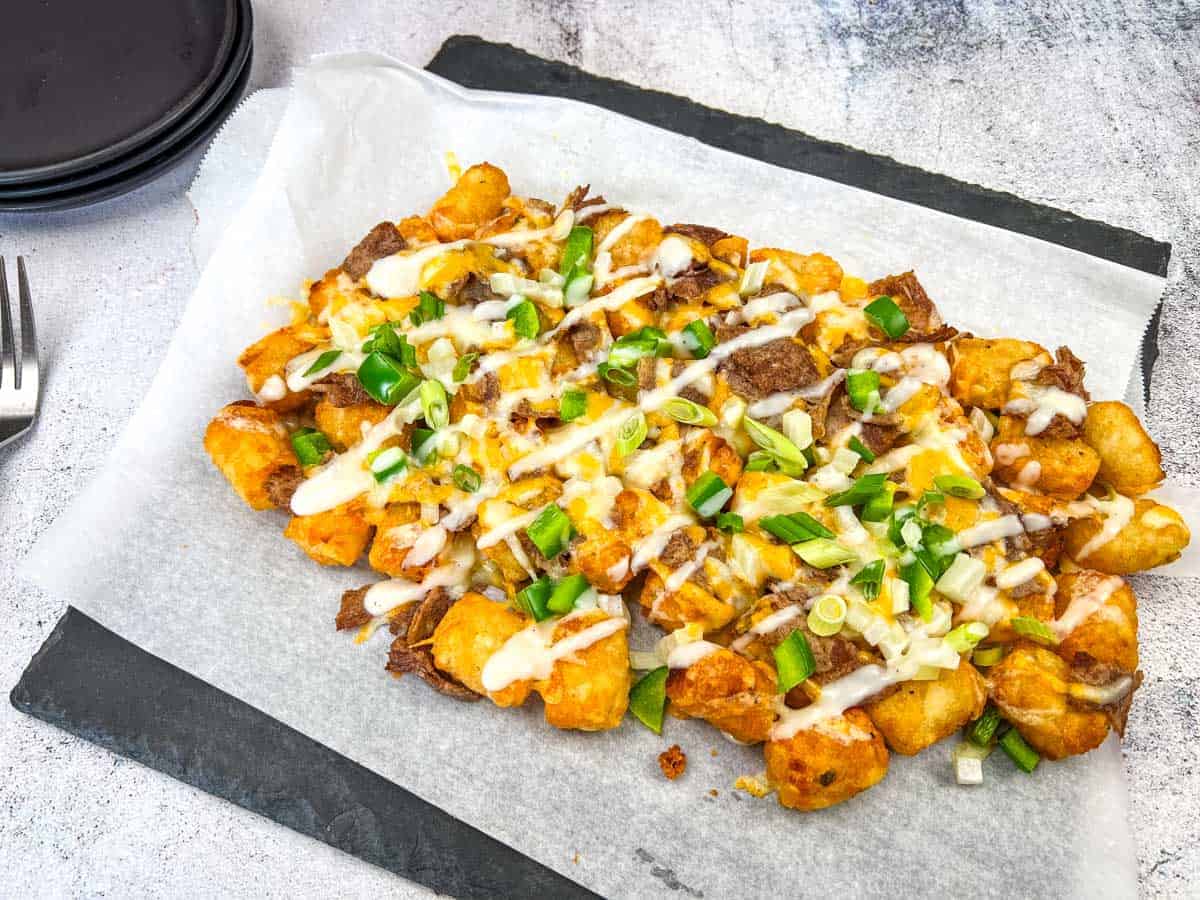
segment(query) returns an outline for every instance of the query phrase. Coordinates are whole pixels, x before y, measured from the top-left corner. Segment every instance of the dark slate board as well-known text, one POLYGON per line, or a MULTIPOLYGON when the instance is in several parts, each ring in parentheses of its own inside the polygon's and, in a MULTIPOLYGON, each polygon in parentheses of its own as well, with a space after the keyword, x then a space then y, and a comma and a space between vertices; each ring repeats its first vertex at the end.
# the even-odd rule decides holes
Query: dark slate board
MULTIPOLYGON (((10 698, 17 709, 431 888, 460 897, 550 896, 582 897, 594 894, 252 707, 127 642, 74 609, 69 609, 27 668, 10 698)), ((1165 275, 1171 246, 1134 233, 928 172, 758 120, 706 108, 687 99, 610 80, 473 37, 454 37, 445 43, 428 69, 467 86, 569 97, 602 106, 737 153, 1040 238, 1154 274, 1165 275)), ((1142 360, 1147 383, 1155 355, 1156 315, 1142 360)))

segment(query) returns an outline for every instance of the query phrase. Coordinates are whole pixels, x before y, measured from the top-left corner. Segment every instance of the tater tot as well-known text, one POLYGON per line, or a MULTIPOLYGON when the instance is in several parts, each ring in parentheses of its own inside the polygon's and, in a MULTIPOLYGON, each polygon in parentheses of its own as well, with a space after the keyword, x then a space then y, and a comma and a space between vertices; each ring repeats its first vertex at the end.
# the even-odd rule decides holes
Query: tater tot
POLYGON ((1139 496, 1157 486, 1164 479, 1159 448, 1147 433, 1135 414, 1126 404, 1115 401, 1103 401, 1090 404, 1083 428, 1083 438, 1100 456, 1099 479, 1109 484, 1119 493, 1129 496, 1139 496))
POLYGON ((1065 528, 1066 553, 1078 563, 1104 573, 1122 575, 1146 570, 1175 561, 1190 541, 1190 531, 1179 513, 1148 498, 1137 499, 1119 498, 1115 509, 1106 516, 1091 516, 1074 520, 1065 528), (1129 520, 1123 521, 1122 506, 1126 507, 1129 520), (1119 530, 1111 530, 1115 525, 1119 530))
POLYGON ((435 629, 432 641, 433 660, 438 668, 478 693, 486 695, 499 707, 519 706, 525 702, 534 687, 531 680, 516 681, 499 691, 489 693, 483 686, 482 673, 487 660, 503 646, 511 637, 529 624, 529 620, 506 606, 475 592, 468 592, 452 606, 435 629))
POLYGON ((463 173, 454 186, 434 204, 427 217, 439 240, 446 242, 472 237, 478 229, 501 213, 504 201, 510 194, 509 181, 502 170, 486 162, 471 167, 463 173))
POLYGON ((702 718, 737 740, 750 743, 762 742, 768 738, 775 715, 776 680, 774 671, 766 663, 749 660, 730 650, 719 649, 685 669, 673 669, 668 677, 666 688, 671 713, 679 718, 702 718))
POLYGON ((699 624, 706 633, 720 629, 733 620, 738 613, 733 605, 724 602, 692 580, 686 581, 670 593, 658 571, 648 572, 638 600, 648 619, 668 631, 676 629, 688 624, 699 624))
POLYGON ((1011 382, 1010 373, 1014 365, 1045 353, 1044 349, 1035 343, 1008 338, 993 339, 961 338, 952 343, 950 352, 951 370, 950 391, 952 396, 962 404, 996 410, 1003 407, 1008 397, 1011 382))
POLYGON ((245 401, 228 404, 207 426, 203 444, 214 463, 246 503, 257 511, 275 507, 268 488, 271 477, 282 470, 289 469, 299 471, 299 463, 278 413, 245 401))
POLYGON ((766 283, 779 283, 792 292, 804 296, 809 296, 839 290, 844 273, 839 263, 823 253, 802 254, 778 248, 761 248, 753 251, 750 256, 751 261, 769 261, 769 268, 766 283))
POLYGON ((1070 662, 1081 653, 1100 663, 1114 666, 1123 671, 1131 673, 1137 670, 1139 661, 1137 639, 1138 621, 1136 599, 1132 589, 1119 577, 1087 569, 1057 576, 1056 618, 1073 626, 1056 649, 1060 656, 1070 662))
POLYGON ((807 811, 822 809, 844 801, 881 781, 887 772, 889 756, 882 736, 863 709, 851 708, 841 716, 825 720, 812 728, 801 730, 787 740, 769 740, 764 749, 768 780, 777 787, 779 804, 786 807, 807 811))
MULTIPOLYGON (((612 729, 620 725, 627 707, 631 681, 628 653, 627 630, 623 628, 599 640, 569 657, 555 661, 551 677, 534 685, 544 702, 545 721, 558 728, 591 731, 612 729)), ((556 643, 609 617, 598 611, 567 620, 556 626, 553 639, 556 643)))
POLYGON ((238 359, 238 363, 244 370, 250 390, 257 395, 269 377, 284 375, 286 363, 295 357, 311 349, 315 343, 297 336, 291 326, 277 330, 267 335, 244 350, 238 359))
POLYGON ((1072 498, 1080 496, 1092 484, 1100 465, 1100 459, 1095 450, 1081 439, 1061 438, 1042 438, 1025 434, 1025 419, 1004 415, 1000 419, 1000 426, 991 445, 991 451, 996 464, 992 475, 1005 483, 1024 489, 1034 488, 1057 497, 1072 498))
POLYGON ((335 450, 341 452, 362 439, 362 427, 364 423, 370 426, 377 424, 389 415, 390 409, 373 401, 340 407, 323 400, 316 404, 314 415, 317 427, 328 437, 335 450))
POLYGON ((1029 645, 1019 645, 991 670, 989 675, 992 697, 1005 718, 1017 728, 1023 738, 1044 757, 1054 760, 1086 752, 1100 745, 1108 734, 1110 721, 1103 711, 1072 704, 1069 692, 1071 674, 1068 664, 1051 650, 1029 645))
POLYGON ((866 711, 892 750, 905 755, 913 755, 948 736, 981 714, 985 705, 987 694, 984 680, 969 662, 962 661, 956 670, 943 670, 936 680, 904 682, 894 691, 881 699, 867 704, 866 711))
POLYGON ((365 520, 361 510, 342 505, 334 509, 308 516, 293 516, 283 534, 292 540, 313 560, 324 565, 350 566, 355 564, 364 551, 370 538, 372 526, 365 520))

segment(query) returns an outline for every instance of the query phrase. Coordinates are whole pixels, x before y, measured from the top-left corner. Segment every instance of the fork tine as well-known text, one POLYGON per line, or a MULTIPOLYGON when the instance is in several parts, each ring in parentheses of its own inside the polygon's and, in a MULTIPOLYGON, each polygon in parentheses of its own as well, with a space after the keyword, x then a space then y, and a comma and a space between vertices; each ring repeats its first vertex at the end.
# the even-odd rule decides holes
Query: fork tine
POLYGON ((39 370, 39 364, 36 341, 36 333, 32 301, 24 257, 18 256, 18 271, 21 337, 21 362, 18 372, 18 387, 22 385, 23 375, 28 374, 32 375, 33 386, 37 385, 39 370))
POLYGON ((0 387, 10 389, 15 388, 15 378, 16 364, 12 322, 10 308, 10 302, 4 257, 0 257, 0 387))

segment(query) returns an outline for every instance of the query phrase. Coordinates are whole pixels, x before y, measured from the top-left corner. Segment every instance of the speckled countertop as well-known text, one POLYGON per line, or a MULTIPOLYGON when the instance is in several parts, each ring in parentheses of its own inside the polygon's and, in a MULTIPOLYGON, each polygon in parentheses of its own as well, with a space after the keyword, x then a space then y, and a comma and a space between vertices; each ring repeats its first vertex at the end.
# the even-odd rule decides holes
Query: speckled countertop
MULTIPOLYGON (((1186 2, 1058 4, 978 2, 908 5, 886 2, 744 4, 674 0, 646 3, 541 2, 413 4, 367 0, 257 0, 253 86, 286 84, 289 67, 321 51, 371 49, 423 65, 451 33, 475 33, 610 76, 756 116, 1151 235, 1174 244, 1148 419, 1171 475, 1200 486, 1200 394, 1196 388, 1200 301, 1200 5, 1186 2)), ((0 253, 27 255, 36 290, 40 337, 50 372, 42 422, 32 436, 0 455, 0 682, 7 692, 63 611, 61 602, 32 590, 12 573, 34 539, 87 482, 148 386, 170 333, 199 274, 187 243, 196 217, 184 194, 198 159, 133 195, 83 211, 33 216, 0 215, 0 253), (99 304, 111 329, 78 328, 82 312, 99 304), (164 336, 150 345, 121 339, 134 318, 140 331, 164 336)), ((416 894, 416 889, 383 871, 12 711, 0 705, 0 893, 6 896, 367 896, 416 894)), ((1200 642, 1193 581, 1138 578, 1145 682, 1133 708, 1125 750, 1142 892, 1148 896, 1194 896, 1200 886, 1200 672, 1193 650, 1200 642)))

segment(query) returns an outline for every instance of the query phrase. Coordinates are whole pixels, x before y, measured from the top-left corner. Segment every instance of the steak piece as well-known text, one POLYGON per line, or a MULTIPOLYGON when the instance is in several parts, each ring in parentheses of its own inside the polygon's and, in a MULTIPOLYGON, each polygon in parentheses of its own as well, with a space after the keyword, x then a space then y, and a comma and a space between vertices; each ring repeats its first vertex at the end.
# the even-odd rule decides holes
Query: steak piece
POLYGON ((788 338, 780 338, 763 345, 744 348, 735 352, 718 367, 733 390, 750 400, 757 400, 776 392, 799 389, 818 381, 820 377, 816 365, 806 348, 788 338))
POLYGON ((330 374, 311 385, 313 391, 324 395, 324 399, 335 407, 343 408, 373 401, 354 373, 347 372, 330 374))
POLYGON ((366 275, 376 260, 396 253, 406 248, 406 242, 393 223, 384 221, 378 224, 354 247, 344 260, 341 267, 349 277, 357 281, 366 275))
POLYGON ((278 468, 271 472, 266 481, 265 488, 268 497, 277 508, 287 509, 295 492, 303 481, 304 477, 302 470, 298 467, 289 465, 278 468))

